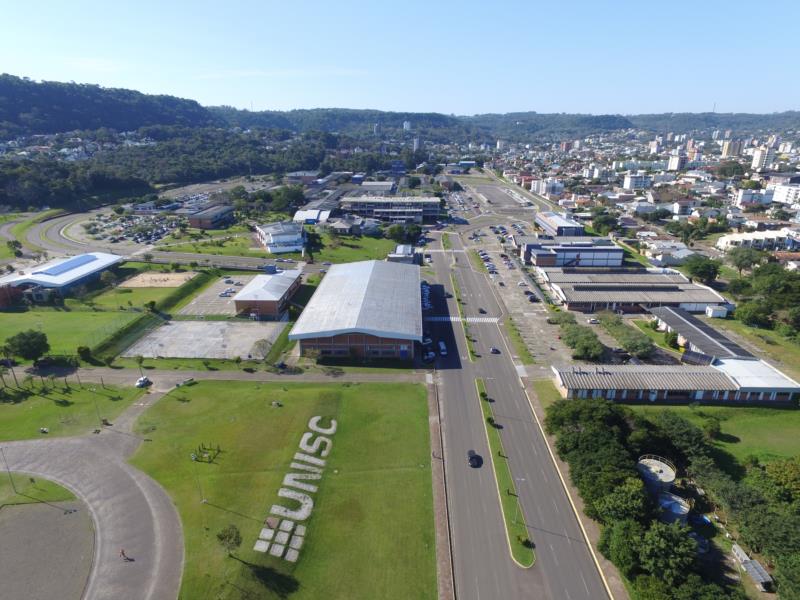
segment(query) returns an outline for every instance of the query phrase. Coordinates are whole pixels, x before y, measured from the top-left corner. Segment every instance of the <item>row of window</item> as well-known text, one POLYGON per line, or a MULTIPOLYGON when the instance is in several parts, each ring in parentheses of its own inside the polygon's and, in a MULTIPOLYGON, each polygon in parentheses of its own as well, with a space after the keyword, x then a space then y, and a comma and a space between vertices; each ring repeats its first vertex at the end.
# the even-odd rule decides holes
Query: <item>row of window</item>
MULTIPOLYGON (((617 397, 618 390, 614 389, 603 390, 599 389, 589 390, 577 390, 577 398, 605 398, 609 400, 642 400, 657 401, 659 394, 659 390, 619 390, 619 397, 617 397)), ((725 401, 729 400, 746 402, 753 401, 775 401, 778 397, 778 392, 745 392, 737 391, 732 394, 728 391, 712 390, 710 399, 725 401)), ((679 391, 671 392, 673 397, 685 397, 700 401, 704 399, 706 392, 701 390, 683 392, 679 391)), ((787 399, 791 400, 791 394, 787 399)))

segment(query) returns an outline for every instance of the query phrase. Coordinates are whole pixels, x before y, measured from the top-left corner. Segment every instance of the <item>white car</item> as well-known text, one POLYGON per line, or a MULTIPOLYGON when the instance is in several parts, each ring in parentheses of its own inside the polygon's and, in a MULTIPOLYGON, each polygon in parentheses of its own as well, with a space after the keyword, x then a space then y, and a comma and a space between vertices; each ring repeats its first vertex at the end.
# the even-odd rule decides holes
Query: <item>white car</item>
POLYGON ((589 318, 588 320, 587 318, 587 323, 592 324, 598 324, 601 322, 596 318, 589 318))
POLYGON ((145 376, 141 376, 137 381, 135 385, 135 387, 140 388, 148 387, 148 386, 152 385, 152 381, 147 377, 145 376))
POLYGON ((519 281, 517 285, 520 287, 526 287, 527 285, 527 283, 523 281, 519 281))

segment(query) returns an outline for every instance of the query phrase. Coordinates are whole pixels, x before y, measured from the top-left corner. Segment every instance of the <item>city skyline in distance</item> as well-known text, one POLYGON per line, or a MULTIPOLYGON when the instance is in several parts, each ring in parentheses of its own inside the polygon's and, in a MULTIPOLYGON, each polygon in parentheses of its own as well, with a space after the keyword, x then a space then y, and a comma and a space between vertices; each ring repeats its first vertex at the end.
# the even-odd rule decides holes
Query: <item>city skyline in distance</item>
POLYGON ((343 2, 331 5, 303 2, 273 8, 253 2, 236 2, 223 8, 210 3, 196 6, 181 2, 164 7, 148 0, 132 7, 84 1, 66 7, 51 1, 34 11, 19 4, 6 7, 0 37, 5 72, 38 80, 82 82, 193 99, 206 106, 223 105, 256 110, 339 107, 465 115, 518 112, 603 114, 781 112, 798 108, 800 81, 791 76, 797 43, 790 26, 800 14, 799 5, 772 1, 777 11, 753 10, 743 2, 730 2, 722 8, 677 1, 668 7, 623 3, 614 10, 585 1, 556 6, 508 1, 494 6, 469 1, 442 7, 412 1, 400 6, 375 6, 361 2, 343 2))

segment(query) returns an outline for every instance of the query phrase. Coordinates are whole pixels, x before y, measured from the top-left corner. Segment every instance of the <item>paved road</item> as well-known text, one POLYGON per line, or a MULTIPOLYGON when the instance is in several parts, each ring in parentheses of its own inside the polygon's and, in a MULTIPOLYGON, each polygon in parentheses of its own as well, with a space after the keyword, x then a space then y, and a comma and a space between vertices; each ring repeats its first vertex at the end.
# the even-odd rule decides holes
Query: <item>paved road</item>
POLYGON ((143 397, 142 401, 129 408, 111 428, 105 428, 100 434, 80 437, 27 440, 3 444, 10 469, 55 481, 74 492, 89 508, 95 530, 95 546, 91 572, 82 597, 88 600, 170 600, 177 597, 183 566, 183 536, 179 516, 169 497, 157 483, 128 464, 126 460, 138 447, 140 439, 130 433, 136 417, 162 395, 158 391, 143 397), (125 563, 118 555, 121 547, 134 561, 125 563))
MULTIPOLYGON (((477 323, 469 326, 480 358, 474 363, 469 362, 466 344, 461 331, 454 332, 444 323, 433 334, 443 338, 452 352, 438 364, 437 377, 443 409, 443 426, 453 542, 456 591, 458 598, 508 598, 535 597, 576 600, 606 598, 606 592, 539 429, 498 325, 477 323), (472 448, 489 461, 489 453, 474 385, 474 377, 484 377, 498 422, 504 426, 501 435, 517 485, 525 519, 536 547, 537 561, 533 568, 525 570, 515 565, 510 558, 496 487, 489 464, 478 470, 467 467, 466 452, 472 448), (489 346, 501 347, 502 355, 489 354, 489 346)), ((478 309, 483 307, 490 316, 502 316, 502 309, 484 275, 474 272, 463 254, 455 253, 451 255, 435 253, 434 264, 438 281, 446 281, 449 289, 450 260, 458 261, 452 266, 462 292, 466 316, 479 316, 478 309)), ((450 299, 446 311, 457 314, 455 301, 450 299)), ((451 236, 455 251, 461 248, 461 240, 451 236)), ((436 309, 445 310, 441 303, 436 309)))
POLYGON ((140 245, 123 242, 115 244, 104 241, 94 241, 90 244, 72 239, 65 235, 65 231, 72 223, 85 220, 91 213, 82 213, 61 216, 32 226, 28 231, 26 238, 30 245, 42 248, 54 255, 74 254, 90 251, 105 251, 124 256, 133 260, 142 260, 143 255, 147 253, 151 254, 153 263, 170 263, 174 262, 184 265, 196 262, 203 266, 213 266, 232 269, 259 270, 266 264, 275 264, 274 260, 267 258, 266 253, 264 258, 260 258, 192 253, 169 252, 159 251, 157 247, 140 245))

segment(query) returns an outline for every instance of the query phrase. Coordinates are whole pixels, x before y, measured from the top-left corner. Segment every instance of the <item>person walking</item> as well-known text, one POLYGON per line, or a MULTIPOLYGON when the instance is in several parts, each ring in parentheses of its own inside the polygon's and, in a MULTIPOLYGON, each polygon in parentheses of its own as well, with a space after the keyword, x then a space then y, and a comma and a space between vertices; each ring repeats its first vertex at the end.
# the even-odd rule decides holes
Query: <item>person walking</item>
POLYGON ((124 549, 120 549, 120 553, 119 554, 122 559, 127 562, 129 559, 127 555, 126 554, 124 549))

